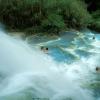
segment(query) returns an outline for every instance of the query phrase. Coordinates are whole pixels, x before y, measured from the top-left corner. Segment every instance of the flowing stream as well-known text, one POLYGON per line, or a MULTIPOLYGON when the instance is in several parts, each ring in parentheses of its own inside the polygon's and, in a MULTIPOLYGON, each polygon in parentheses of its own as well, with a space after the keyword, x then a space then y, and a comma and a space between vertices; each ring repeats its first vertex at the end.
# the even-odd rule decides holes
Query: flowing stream
POLYGON ((4 31, 0 30, 0 100, 100 100, 100 73, 95 71, 96 66, 100 66, 100 35, 96 34, 95 35, 96 39, 95 37, 94 41, 92 38, 94 34, 89 31, 80 33, 76 32, 66 32, 61 34, 59 38, 53 39, 37 36, 32 37, 28 37, 25 41, 15 37, 12 37, 8 35, 4 31), (42 46, 50 48, 49 49, 48 54, 46 54, 40 50, 41 45, 42 46))

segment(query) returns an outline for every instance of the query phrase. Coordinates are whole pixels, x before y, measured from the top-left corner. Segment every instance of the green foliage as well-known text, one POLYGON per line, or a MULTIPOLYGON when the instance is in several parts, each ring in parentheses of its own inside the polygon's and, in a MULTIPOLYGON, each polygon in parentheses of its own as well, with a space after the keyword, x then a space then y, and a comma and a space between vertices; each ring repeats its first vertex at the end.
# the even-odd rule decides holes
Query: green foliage
POLYGON ((88 12, 86 8, 86 6, 83 0, 0 0, 0 21, 1 21, 12 28, 16 29, 25 29, 32 32, 41 32, 43 31, 51 33, 51 32, 56 33, 57 33, 60 31, 67 30, 65 29, 71 28, 75 28, 80 29, 78 28, 86 27, 90 24, 92 19, 90 14, 88 12))
POLYGON ((47 18, 43 20, 41 25, 42 25, 44 32, 46 30, 47 31, 48 30, 50 32, 54 32, 52 33, 58 32, 63 29, 65 28, 65 24, 63 19, 62 16, 52 13, 50 14, 48 14, 47 18))
POLYGON ((91 13, 92 19, 89 26, 88 27, 92 29, 100 32, 100 0, 82 0, 80 1, 85 1, 87 5, 87 10, 88 8, 89 13, 91 13))
POLYGON ((96 10, 96 11, 92 13, 92 17, 93 17, 90 28, 94 29, 100 32, 100 10, 96 10))
POLYGON ((72 27, 84 27, 88 25, 86 24, 88 24, 90 20, 88 20, 92 18, 91 17, 85 8, 86 8, 85 4, 84 3, 77 0, 78 1, 74 0, 75 1, 71 0, 68 0, 65 4, 64 10, 64 14, 63 14, 65 18, 65 20, 69 21, 68 22, 68 25, 72 27), (67 9, 66 7, 67 4, 67 9))

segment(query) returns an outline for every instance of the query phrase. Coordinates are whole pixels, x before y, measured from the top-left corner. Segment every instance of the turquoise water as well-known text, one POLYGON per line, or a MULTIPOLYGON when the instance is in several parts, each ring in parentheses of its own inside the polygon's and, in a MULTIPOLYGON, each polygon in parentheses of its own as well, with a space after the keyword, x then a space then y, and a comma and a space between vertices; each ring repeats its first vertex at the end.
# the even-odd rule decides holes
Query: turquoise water
MULTIPOLYGON (((59 37, 61 38, 56 41, 53 41, 49 43, 48 41, 43 43, 44 44, 40 44, 42 45, 49 48, 49 55, 53 57, 54 60, 60 63, 63 62, 69 64, 73 63, 82 59, 91 59, 89 58, 96 56, 97 54, 100 58, 100 34, 96 34, 95 32, 95 34, 90 31, 88 32, 84 32, 79 34, 79 35, 75 33, 71 33, 71 34, 67 32, 66 32, 59 37), (95 40, 93 40, 93 36, 95 36, 95 40)), ((93 91, 94 94, 93 94, 96 99, 100 97, 100 75, 99 73, 95 74, 91 73, 95 76, 90 76, 92 77, 96 76, 95 77, 92 81, 91 80, 87 86, 91 91, 93 91)), ((95 66, 99 64, 97 64, 95 63, 95 66)), ((100 66, 100 64, 98 65, 100 66)), ((95 61, 95 58, 94 59, 95 61)))
MULTIPOLYGON (((54 59, 55 60, 59 62, 64 62, 69 63, 70 61, 70 63, 76 60, 78 60, 82 58, 86 58, 92 55, 94 55, 98 53, 98 52, 94 52, 90 50, 93 50, 98 49, 98 51, 100 51, 100 49, 99 49, 100 47, 98 43, 97 45, 99 46, 97 49, 96 45, 93 45, 94 42, 95 44, 95 42, 100 40, 100 35, 98 34, 93 34, 90 30, 89 32, 85 33, 87 32, 83 33, 85 32, 81 33, 80 31, 80 35, 79 35, 74 32, 67 32, 60 34, 60 38, 53 40, 49 40, 48 42, 47 38, 43 37, 40 38, 40 43, 39 40, 35 40, 35 41, 37 44, 38 45, 41 47, 42 46, 47 47, 49 48, 49 52, 48 54, 52 56, 54 59), (94 35, 96 38, 95 40, 91 39, 93 38, 94 35), (38 41, 39 43, 36 42, 38 41)), ((34 43, 34 38, 32 38, 28 41, 30 41, 29 43, 33 45, 34 43)))
POLYGON ((0 100, 100 100, 100 73, 95 71, 96 66, 100 66, 100 35, 98 34, 94 34, 94 33, 90 31, 86 32, 67 32, 61 33, 59 37, 53 38, 48 38, 45 36, 41 37, 39 36, 29 37, 24 41, 17 38, 6 35, 5 31, 0 31, 0 66, 0 100), (41 46, 48 47, 49 49, 48 53, 46 54, 42 51, 40 50, 41 46), (93 36, 96 36, 95 40, 92 40, 93 36))

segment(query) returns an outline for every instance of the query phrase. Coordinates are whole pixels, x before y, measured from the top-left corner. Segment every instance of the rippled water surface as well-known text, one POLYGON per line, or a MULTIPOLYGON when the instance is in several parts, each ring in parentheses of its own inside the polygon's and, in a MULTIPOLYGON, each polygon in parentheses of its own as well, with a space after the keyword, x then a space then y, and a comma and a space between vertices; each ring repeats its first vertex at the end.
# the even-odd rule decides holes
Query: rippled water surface
POLYGON ((48 38, 45 36, 36 36, 28 37, 25 42, 21 40, 20 39, 8 36, 5 32, 1 31, 0 32, 0 100, 100 100, 100 73, 95 71, 96 66, 100 66, 100 36, 99 34, 95 34, 89 31, 87 32, 67 32, 61 33, 59 37, 53 38, 48 38), (46 54, 42 51, 40 50, 41 46, 48 47, 49 49, 48 53, 46 54), (93 41, 93 36, 97 37, 93 41))

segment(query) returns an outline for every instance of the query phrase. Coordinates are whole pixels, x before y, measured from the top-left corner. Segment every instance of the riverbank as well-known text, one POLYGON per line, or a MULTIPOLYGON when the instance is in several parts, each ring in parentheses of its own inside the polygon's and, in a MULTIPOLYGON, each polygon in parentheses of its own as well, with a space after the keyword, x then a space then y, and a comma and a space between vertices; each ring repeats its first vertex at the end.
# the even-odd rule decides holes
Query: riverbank
POLYGON ((60 35, 56 34, 51 33, 53 34, 43 33, 35 33, 31 34, 27 32, 22 31, 24 32, 20 31, 16 31, 16 30, 11 31, 13 30, 7 30, 7 34, 14 37, 19 38, 23 40, 26 40, 27 37, 35 37, 40 36, 38 37, 43 37, 51 39, 55 39, 59 37, 59 36, 60 35))
POLYGON ((7 33, 11 36, 13 36, 17 38, 19 38, 23 40, 24 40, 28 37, 35 37, 33 38, 38 37, 43 37, 49 39, 56 39, 67 33, 69 33, 67 34, 73 33, 77 35, 81 34, 83 33, 79 30, 71 29, 63 31, 60 32, 56 34, 54 33, 48 33, 46 32, 42 33, 44 32, 38 33, 30 32, 23 30, 24 31, 16 30, 6 29, 7 33))

